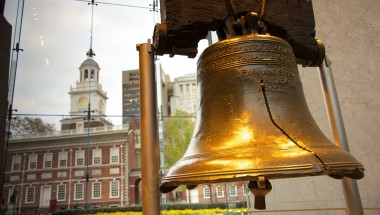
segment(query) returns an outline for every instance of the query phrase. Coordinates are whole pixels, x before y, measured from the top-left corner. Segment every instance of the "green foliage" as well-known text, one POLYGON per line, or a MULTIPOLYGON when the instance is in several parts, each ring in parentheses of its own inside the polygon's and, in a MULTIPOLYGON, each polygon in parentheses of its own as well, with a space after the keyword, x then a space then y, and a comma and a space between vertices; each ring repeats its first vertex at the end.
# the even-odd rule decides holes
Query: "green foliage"
POLYGON ((172 166, 176 162, 182 157, 186 150, 190 142, 193 133, 194 127, 194 120, 189 113, 181 111, 177 111, 173 117, 165 118, 163 124, 164 128, 165 144, 165 166, 168 167, 172 166))
POLYGON ((17 118, 11 120, 11 129, 12 133, 17 134, 34 134, 42 132, 46 132, 55 131, 55 128, 53 124, 51 124, 44 122, 41 118, 23 117, 15 117, 17 118))

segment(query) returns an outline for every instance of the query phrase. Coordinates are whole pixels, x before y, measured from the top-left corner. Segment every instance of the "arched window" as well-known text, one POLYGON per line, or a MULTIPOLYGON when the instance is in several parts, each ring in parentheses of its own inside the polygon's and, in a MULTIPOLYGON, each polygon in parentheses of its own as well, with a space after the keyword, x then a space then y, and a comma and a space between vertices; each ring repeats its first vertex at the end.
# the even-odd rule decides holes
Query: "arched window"
POLYGON ((95 71, 93 70, 91 70, 91 80, 94 80, 95 75, 95 71))
POLYGON ((84 76, 84 80, 87 80, 88 78, 88 70, 86 68, 84 76))

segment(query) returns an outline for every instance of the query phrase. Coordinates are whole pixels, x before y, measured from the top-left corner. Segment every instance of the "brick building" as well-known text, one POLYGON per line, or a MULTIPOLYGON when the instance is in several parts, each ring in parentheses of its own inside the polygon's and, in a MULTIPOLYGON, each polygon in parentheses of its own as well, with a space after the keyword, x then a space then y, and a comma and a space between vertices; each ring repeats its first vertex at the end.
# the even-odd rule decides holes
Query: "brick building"
POLYGON ((99 131, 93 128, 89 131, 77 132, 70 134, 59 132, 26 136, 21 137, 15 136, 10 140, 6 162, 5 181, 3 192, 3 208, 11 209, 27 214, 33 214, 48 210, 63 209, 84 208, 87 201, 90 208, 99 207, 115 207, 124 206, 128 200, 123 192, 127 182, 125 175, 127 167, 126 157, 127 143, 126 136, 129 128, 123 127, 107 127, 99 131), (14 205, 9 204, 13 193, 17 193, 14 205), (86 182, 87 173, 90 179, 86 182))
MULTIPOLYGON (((3 191, 2 209, 10 213, 37 214, 41 212, 78 208, 85 208, 87 203, 88 208, 107 207, 120 207, 130 204, 129 185, 130 163, 136 166, 136 152, 128 156, 129 150, 134 151, 135 144, 128 141, 135 141, 136 134, 136 123, 132 125, 114 126, 105 117, 107 96, 99 81, 100 73, 100 67, 90 54, 79 68, 79 77, 75 87, 70 87, 70 116, 61 120, 61 131, 24 135, 26 134, 15 134, 10 137, 8 147, 6 159, 5 180, 3 191)), ((131 202, 135 203, 134 195, 131 202)))

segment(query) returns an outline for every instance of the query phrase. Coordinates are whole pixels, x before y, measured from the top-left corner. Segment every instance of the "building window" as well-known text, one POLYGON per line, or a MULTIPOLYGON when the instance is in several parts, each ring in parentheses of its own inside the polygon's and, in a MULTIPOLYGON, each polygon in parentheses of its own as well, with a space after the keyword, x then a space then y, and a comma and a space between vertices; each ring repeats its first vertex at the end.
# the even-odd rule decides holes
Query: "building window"
POLYGON ((87 80, 88 78, 88 70, 86 68, 84 75, 84 80, 87 80))
POLYGON ((211 186, 208 185, 204 186, 204 198, 210 198, 211 196, 211 192, 210 187, 211 186))
POLYGON ((235 185, 231 185, 233 186, 230 186, 230 196, 237 196, 237 187, 235 185))
POLYGON ((67 165, 67 161, 68 153, 66 152, 60 152, 59 155, 59 167, 66 167, 67 165))
POLYGON ((20 170, 21 162, 21 155, 14 155, 12 158, 12 171, 16 171, 20 170))
POLYGON ((60 184, 58 185, 57 186, 57 201, 65 201, 66 199, 66 185, 64 184, 60 184))
POLYGON ((83 200, 84 188, 83 183, 76 183, 74 187, 74 191, 75 197, 74 195, 74 200, 83 200))
POLYGON ((119 197, 119 181, 111 181, 110 184, 110 196, 111 198, 115 198, 119 197))
MULTIPOLYGON (((12 192, 15 192, 14 187, 10 187, 8 191, 8 206, 11 202, 12 201, 16 201, 14 200, 16 199, 12 200, 12 197, 14 193, 12 192)), ((15 195, 17 194, 16 192, 15 195)), ((15 203, 17 202, 12 202, 15 203)), ((17 190, 16 191, 17 193, 17 190)))
POLYGON ((101 198, 101 182, 94 182, 92 185, 92 197, 93 199, 97 199, 101 198))
POLYGON ((180 91, 181 92, 183 92, 183 85, 179 85, 180 91))
POLYGON ((30 154, 29 157, 29 163, 28 167, 29 165, 29 170, 36 169, 37 169, 37 159, 38 157, 37 156, 39 155, 35 154, 30 154))
POLYGON ((111 148, 110 151, 110 163, 119 163, 119 148, 111 148))
POLYGON ((26 199, 25 203, 34 203, 35 189, 35 187, 34 186, 30 186, 26 188, 26 199))
POLYGON ((93 149, 93 165, 97 165, 101 164, 102 153, 102 149, 93 149))
POLYGON ((243 185, 243 194, 245 195, 249 195, 249 189, 247 185, 243 185))
POLYGON ((91 70, 91 80, 94 80, 94 76, 95 76, 94 70, 91 70))
POLYGON ((224 197, 224 190, 222 186, 217 186, 217 196, 218 198, 223 197, 224 197))
POLYGON ((45 153, 44 156, 44 168, 51 168, 52 166, 52 153, 45 153))
POLYGON ((76 166, 83 166, 84 164, 84 151, 82 150, 78 151, 76 151, 76 166))

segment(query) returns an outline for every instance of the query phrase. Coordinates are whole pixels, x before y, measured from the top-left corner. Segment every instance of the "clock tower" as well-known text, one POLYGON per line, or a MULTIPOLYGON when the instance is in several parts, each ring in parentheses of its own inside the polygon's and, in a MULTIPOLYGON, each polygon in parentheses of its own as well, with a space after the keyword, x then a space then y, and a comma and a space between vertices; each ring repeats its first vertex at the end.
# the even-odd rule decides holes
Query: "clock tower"
POLYGON ((99 76, 100 68, 97 62, 93 59, 94 53, 91 48, 87 53, 87 59, 79 66, 79 80, 77 80, 75 87, 70 86, 69 96, 70 94, 70 117, 65 119, 61 120, 61 130, 69 130, 73 129, 80 130, 84 128, 112 126, 112 123, 105 119, 104 117, 106 113, 106 100, 108 99, 107 94, 102 88, 102 86, 99 81, 99 76), (90 120, 88 120, 88 112, 90 112, 90 120))

